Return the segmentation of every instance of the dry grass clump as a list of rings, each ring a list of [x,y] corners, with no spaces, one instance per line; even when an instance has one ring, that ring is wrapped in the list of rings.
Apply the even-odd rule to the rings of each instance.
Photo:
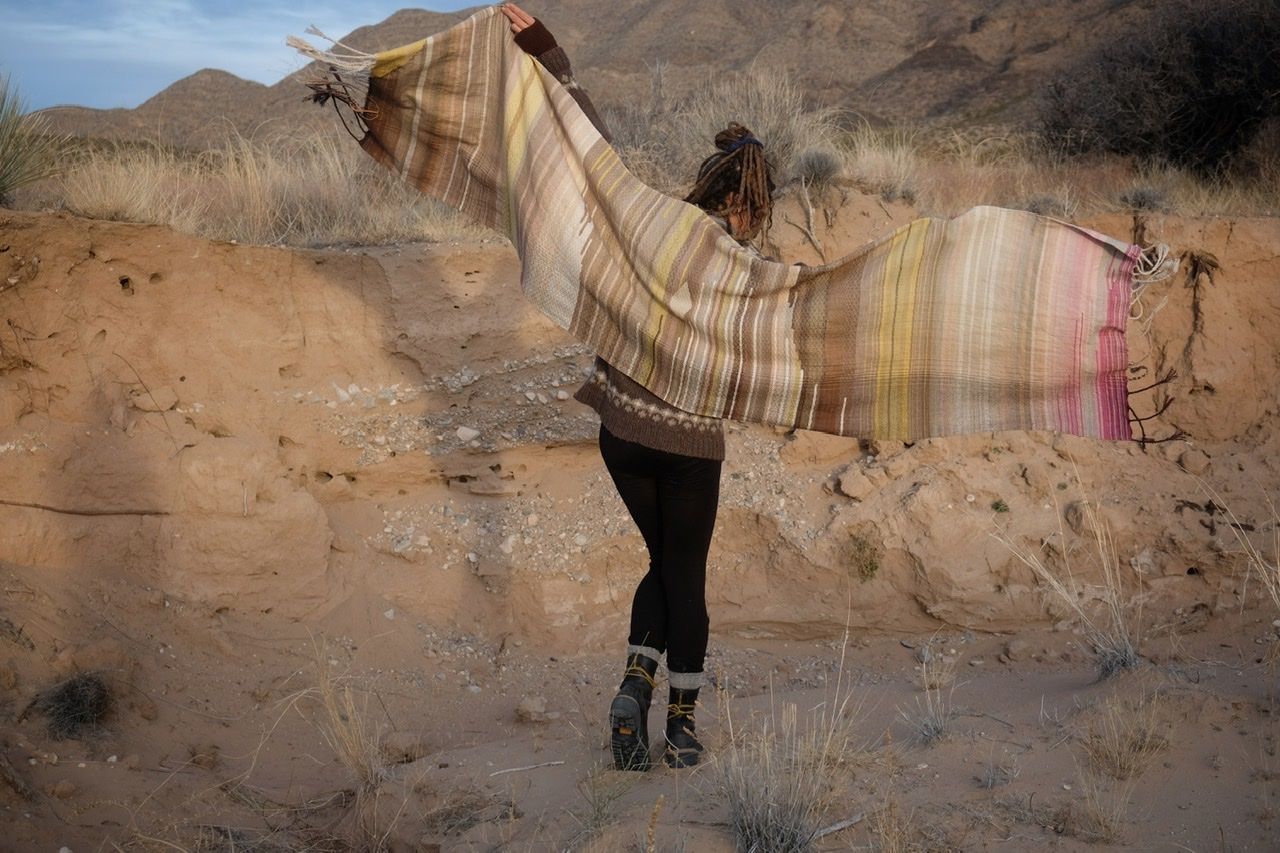
[[[642,108],[608,112],[606,120],[625,164],[641,179],[660,190],[682,196],[692,184],[700,163],[715,150],[712,138],[732,121],[748,126],[764,143],[766,155],[774,170],[775,181],[780,187],[795,182],[819,188],[835,181],[844,173],[844,154],[839,141],[842,134],[838,109],[810,106],[795,79],[783,71],[758,67],[721,76],[676,103],[667,102],[663,86],[663,65],[654,68],[650,102]]]
[[[632,786],[634,774],[614,770],[609,766],[597,765],[578,783],[577,789],[583,804],[581,808],[570,812],[570,816],[578,825],[578,830],[570,842],[571,847],[584,842],[597,835],[617,819],[619,802]]]
[[[318,730],[348,775],[353,793],[352,812],[356,837],[365,841],[381,841],[382,835],[378,826],[377,805],[381,785],[390,777],[379,748],[382,733],[380,727],[372,722],[366,702],[358,702],[350,685],[343,683],[333,677],[325,660],[319,658],[316,665],[318,674],[314,697],[319,701],[321,712],[315,721]]]
[[[890,797],[884,806],[880,808],[869,818],[870,848],[878,853],[906,853],[920,849],[912,840],[916,834],[911,814],[904,814],[896,799]]]
[[[1070,156],[1050,149],[1033,134],[982,130],[935,132],[905,128],[876,128],[864,123],[837,138],[846,162],[845,174],[862,189],[879,195],[886,201],[905,200],[926,215],[953,216],[979,204],[1024,209],[1054,218],[1071,219],[1093,213],[1153,210],[1184,215],[1252,214],[1273,215],[1280,212],[1280,145],[1257,145],[1251,150],[1249,170],[1207,177],[1187,168],[1166,164],[1141,164],[1120,156]]]
[[[42,692],[36,699],[32,707],[46,716],[49,734],[54,738],[63,739],[75,738],[96,729],[110,713],[114,704],[114,698],[109,683],[96,673],[88,672],[74,675]]]
[[[8,204],[15,190],[27,185],[52,176],[57,172],[56,158],[65,138],[49,133],[47,119],[41,114],[27,114],[24,103],[6,75],[0,75],[0,205]]]
[[[922,678],[923,690],[923,697],[915,697],[915,709],[900,709],[899,714],[919,743],[926,745],[931,745],[944,738],[949,730],[950,724],[954,716],[954,708],[951,699],[953,688],[944,693],[942,684],[925,674]],[[921,665],[927,668],[928,664]]]
[[[1021,768],[1016,755],[1012,756],[1006,752],[998,761],[993,754],[984,765],[982,774],[976,779],[981,787],[989,790],[1009,784],[1020,776]]]
[[[1104,843],[1114,843],[1121,839],[1133,793],[1133,784],[1132,780],[1116,781],[1106,779],[1084,769],[1077,776],[1082,801],[1080,813],[1069,827],[1072,833],[1092,841]]]
[[[784,703],[780,713],[748,721],[748,726],[737,723],[727,711],[725,722],[729,742],[721,749],[714,765],[718,784],[729,805],[729,819],[739,850],[808,851],[822,832],[822,819],[834,805],[847,799],[837,782],[858,750],[851,731],[860,711],[839,677],[832,698],[814,707],[803,719],[794,703]]]
[[[46,191],[45,203],[61,204],[76,213],[96,218],[162,224],[203,237],[247,243],[310,246],[349,242],[370,244],[396,241],[480,236],[484,231],[438,203],[403,185],[347,140],[327,136],[246,138],[232,132],[216,147],[200,153],[156,145],[119,144],[89,147],[76,153],[59,183]]]
[[[1249,572],[1248,578],[1256,578],[1275,609],[1276,615],[1280,617],[1280,512],[1273,501],[1268,497],[1267,502],[1270,516],[1271,540],[1269,546],[1270,556],[1252,541],[1245,533],[1246,527],[1230,508],[1224,505],[1220,496],[1205,483],[1201,482],[1202,487],[1210,493],[1215,503],[1224,509],[1230,522],[1230,526],[1247,560]]]
[[[1137,581],[1127,581],[1109,528],[1092,501],[1086,499],[1070,505],[1065,514],[1076,519],[1076,529],[1087,529],[1092,538],[1096,559],[1101,575],[1101,584],[1088,587],[1081,583],[1073,569],[1065,530],[1060,526],[1057,539],[1063,544],[1060,554],[1063,570],[1059,572],[1049,566],[1047,551],[1052,548],[1047,538],[1041,550],[1034,551],[1019,547],[999,534],[991,534],[1012,552],[1081,624],[1087,641],[1094,652],[1100,681],[1120,672],[1136,668],[1142,662],[1138,652],[1138,628],[1141,618],[1141,599],[1131,587]],[[1095,599],[1099,602],[1101,613],[1096,613],[1086,604]]]
[[[1127,780],[1142,775],[1156,755],[1168,748],[1169,740],[1166,734],[1170,726],[1164,716],[1158,694],[1140,696],[1136,700],[1124,701],[1114,697],[1106,702],[1101,711],[1090,720],[1079,742],[1091,770],[1118,780]]]
[[[842,139],[847,155],[849,176],[862,188],[880,195],[886,201],[900,200],[913,204],[919,201],[923,188],[920,183],[924,177],[924,153],[914,133],[898,129],[879,130],[864,122]]]

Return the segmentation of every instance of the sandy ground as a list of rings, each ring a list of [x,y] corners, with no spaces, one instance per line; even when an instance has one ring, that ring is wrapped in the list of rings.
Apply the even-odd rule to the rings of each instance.
[[[801,743],[813,826],[838,828],[815,841],[819,849],[1025,850],[1037,847],[1196,850],[1277,850],[1277,607],[1250,572],[1243,541],[1275,563],[1280,294],[1275,275],[1279,221],[1152,219],[1146,230],[1185,256],[1182,273],[1148,289],[1129,335],[1131,355],[1150,379],[1176,368],[1172,384],[1132,398],[1142,414],[1175,400],[1147,431],[1186,437],[1146,448],[1045,434],[990,434],[899,445],[735,425],[729,432],[721,514],[710,565],[713,689],[698,712],[709,761],[693,773],[609,771],[604,714],[619,674],[631,590],[642,572],[643,547],[597,458],[593,415],[569,398],[591,356],[520,299],[515,257],[503,241],[306,251],[215,244],[164,230],[45,214],[0,213],[0,725],[9,782],[0,786],[6,850],[464,849],[733,850],[730,780],[745,765],[760,796],[785,803],[787,729],[839,732],[821,751]],[[1106,532],[1140,666],[1103,682],[1083,624],[1023,561],[1029,554],[1077,585],[1081,606],[1105,623],[1097,530]],[[115,699],[104,721],[75,738],[55,738],[38,698],[75,672],[101,675]],[[912,218],[911,210],[853,194],[819,221],[817,241],[834,258]],[[774,225],[780,257],[811,262],[818,255],[785,208]],[[1146,759],[1109,775],[1097,754],[1110,732]],[[1131,238],[1134,221],[1117,215],[1083,224]]]

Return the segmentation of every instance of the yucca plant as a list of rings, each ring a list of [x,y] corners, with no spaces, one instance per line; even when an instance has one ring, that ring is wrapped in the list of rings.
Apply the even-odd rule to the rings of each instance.
[[[51,133],[46,118],[40,114],[26,114],[25,105],[12,85],[7,75],[0,75],[0,204],[9,204],[13,192],[20,187],[51,176],[57,171],[56,155],[63,138]]]

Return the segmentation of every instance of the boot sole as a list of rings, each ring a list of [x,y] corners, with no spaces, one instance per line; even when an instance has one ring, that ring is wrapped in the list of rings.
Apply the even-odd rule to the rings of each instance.
[[[698,766],[698,759],[701,753],[693,749],[684,749],[684,751],[676,752],[675,749],[668,749],[667,754],[667,766],[680,770],[689,770],[689,768]]]
[[[678,750],[669,746],[665,753],[665,763],[670,767],[674,769],[686,769],[694,767],[698,765],[701,753],[699,750],[691,749]]]
[[[687,769],[698,765],[704,748],[689,729],[681,729],[678,733],[679,746],[670,736],[670,727],[664,737],[665,744],[664,759],[667,766],[676,769]]]
[[[610,708],[611,750],[616,770],[645,771],[651,767],[647,734],[647,725],[637,701],[632,697],[622,694],[614,698]]]

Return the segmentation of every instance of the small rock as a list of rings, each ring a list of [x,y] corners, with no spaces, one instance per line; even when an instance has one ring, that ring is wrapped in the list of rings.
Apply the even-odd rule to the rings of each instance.
[[[562,389],[556,392],[556,399],[560,401],[565,401],[570,398],[570,394],[566,391]]]
[[[1211,463],[1210,457],[1200,449],[1190,448],[1181,453],[1178,459],[1179,466],[1189,473],[1195,475],[1201,475],[1207,471]]]
[[[535,401],[537,398],[537,394],[532,391],[526,391],[525,394],[526,399],[531,402]]]
[[[461,426],[456,431],[456,436],[460,442],[467,443],[479,438],[480,432],[471,427]]]
[[[1026,640],[1018,639],[1014,639],[1006,643],[1003,654],[1010,660],[1013,661],[1024,659],[1028,654],[1030,650],[1029,644]]]
[[[969,660],[969,665],[975,667],[984,665],[985,662],[984,659],[978,658],[974,658]]]
[[[529,514],[525,520],[526,526],[530,527],[534,527],[538,524],[539,520],[539,516],[536,514]]]
[[[388,620],[394,620],[396,613],[394,608],[391,608],[383,612],[384,617]]]
[[[516,709],[516,716],[518,721],[526,723],[536,723],[547,722],[550,718],[547,711],[547,703],[545,697],[538,695],[530,695],[522,698]]]
[[[541,404],[546,404],[549,402],[549,398],[544,394],[540,393],[536,395],[537,401]]]
[[[178,402],[178,397],[171,387],[165,386],[149,391],[144,389],[140,392],[135,392],[130,403],[137,409],[147,412],[163,412],[174,408]]]
[[[840,476],[838,483],[838,491],[847,497],[860,501],[871,495],[875,490],[875,486],[869,478],[856,466],[852,466]]]
[[[905,448],[905,444],[901,441],[887,440],[873,440],[868,447],[870,454],[877,457],[885,457],[902,452]]]

